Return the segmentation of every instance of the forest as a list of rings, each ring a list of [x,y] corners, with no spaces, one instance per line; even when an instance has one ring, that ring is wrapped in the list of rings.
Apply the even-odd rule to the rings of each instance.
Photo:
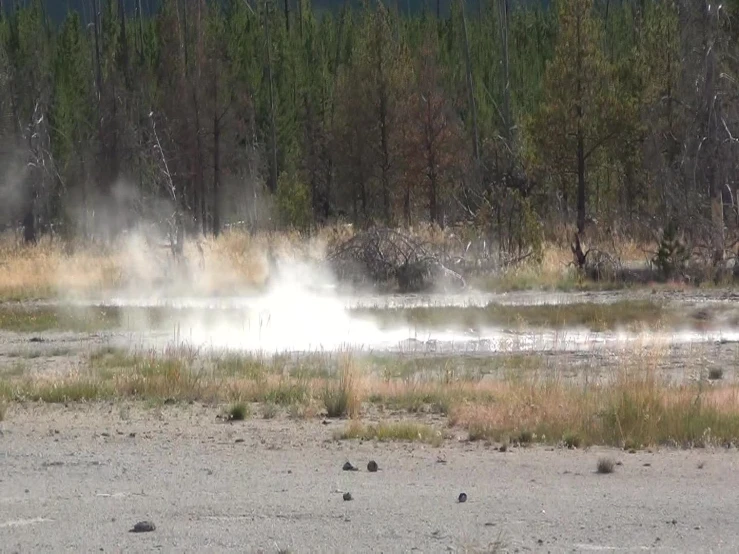
[[[5,7],[0,27],[0,226],[21,229],[28,243],[45,234],[105,240],[145,218],[185,233],[217,236],[228,228],[309,230],[339,221],[364,226],[470,226],[508,253],[534,252],[546,235],[565,231],[578,242],[593,227],[610,234],[637,237],[679,236],[718,263],[735,250],[737,230],[738,45],[734,3],[716,5],[702,0],[558,0],[549,4],[488,0],[473,9],[456,0],[443,13],[437,0],[410,14],[396,3],[371,2],[318,13],[307,0],[224,0],[162,0],[159,11],[129,10],[115,0],[90,0],[90,23],[72,9],[62,21],[52,21],[41,0],[31,0],[24,6]]]

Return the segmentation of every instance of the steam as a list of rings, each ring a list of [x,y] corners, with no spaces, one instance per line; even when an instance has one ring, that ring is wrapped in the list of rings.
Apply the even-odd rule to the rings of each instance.
[[[190,235],[181,258],[172,256],[164,222],[173,208],[165,201],[148,205],[148,212],[133,228],[128,226],[132,205],[142,202],[133,188],[119,183],[107,205],[98,206],[92,232],[106,243],[111,227],[128,227],[113,245],[89,256],[80,255],[59,268],[60,300],[92,309],[102,306],[118,306],[124,313],[126,331],[132,331],[131,340],[162,347],[183,342],[199,348],[266,354],[290,352],[331,352],[349,350],[442,354],[539,351],[615,350],[642,346],[727,340],[739,342],[739,333],[678,330],[663,333],[593,332],[583,329],[514,331],[493,327],[466,329],[450,325],[445,329],[424,329],[399,321],[389,327],[353,310],[358,307],[483,306],[493,301],[511,305],[552,304],[598,300],[580,295],[516,293],[501,296],[470,291],[451,295],[424,295],[384,296],[343,292],[325,262],[325,245],[318,240],[307,240],[302,243],[279,244],[279,237],[255,238],[243,233],[228,235],[218,241]],[[115,273],[115,279],[100,279],[104,286],[75,288],[66,286],[96,271]],[[169,313],[165,330],[154,324],[146,307],[163,307]],[[271,263],[268,248],[278,259]],[[72,266],[85,263],[93,267],[76,268]]]
[[[191,322],[189,335],[194,343],[217,349],[233,349],[264,353],[275,353],[293,351],[313,351],[353,349],[368,345],[375,345],[393,339],[382,332],[376,324],[370,320],[353,317],[335,293],[335,285],[328,273],[315,265],[302,262],[284,263],[277,263],[276,273],[271,280],[266,292],[255,297],[239,319],[225,320],[210,325],[197,321]]]

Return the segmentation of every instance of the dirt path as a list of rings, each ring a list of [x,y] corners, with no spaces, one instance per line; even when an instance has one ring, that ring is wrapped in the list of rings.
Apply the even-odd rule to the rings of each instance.
[[[551,450],[544,447],[520,448],[501,453],[483,445],[449,441],[440,448],[417,444],[380,444],[330,440],[342,421],[323,426],[320,421],[256,420],[229,424],[218,422],[216,408],[194,405],[147,408],[126,404],[105,404],[92,406],[12,405],[0,429],[0,542],[2,552],[91,551],[264,552],[425,552],[489,552],[497,539],[505,552],[574,552],[605,551],[736,552],[739,547],[735,526],[739,506],[736,450],[659,451],[633,454],[598,449],[582,451]],[[621,463],[611,475],[595,474],[596,460],[606,453]],[[128,533],[135,522],[151,518],[158,528],[152,533]],[[380,464],[380,472],[370,473],[364,469],[371,458]],[[356,472],[341,471],[347,459],[361,468]],[[469,494],[466,504],[456,502],[461,491]],[[346,490],[355,497],[351,502],[341,499]]]

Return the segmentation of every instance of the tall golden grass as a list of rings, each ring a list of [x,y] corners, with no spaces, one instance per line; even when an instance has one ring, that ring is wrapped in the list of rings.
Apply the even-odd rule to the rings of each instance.
[[[173,266],[170,262],[167,246],[163,241],[149,240],[142,234],[125,235],[110,245],[92,244],[44,237],[34,246],[25,245],[17,236],[7,234],[0,236],[0,299],[11,300],[53,297],[63,295],[102,293],[117,290],[128,285],[176,285],[176,278],[169,273]],[[271,249],[280,256],[322,258],[327,246],[350,238],[356,230],[350,225],[322,227],[309,236],[294,232],[262,232],[226,231],[217,238],[195,238],[186,242],[185,253],[189,268],[188,287],[197,286],[197,293],[214,294],[262,286],[267,274],[266,250]],[[511,289],[535,287],[551,288],[574,281],[574,273],[567,267],[573,259],[567,241],[562,238],[544,243],[542,261],[535,263],[523,263],[489,281],[477,280],[478,285],[496,288]],[[475,237],[474,230],[442,229],[432,226],[415,226],[409,232],[450,252],[463,252],[466,245],[461,235]],[[614,247],[622,261],[644,260],[645,246],[630,240],[624,240]]]

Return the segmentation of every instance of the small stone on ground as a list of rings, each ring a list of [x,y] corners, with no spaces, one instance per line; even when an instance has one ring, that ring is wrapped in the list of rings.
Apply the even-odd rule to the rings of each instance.
[[[150,532],[155,531],[156,527],[154,523],[150,521],[141,521],[136,523],[130,531],[135,533]]]

